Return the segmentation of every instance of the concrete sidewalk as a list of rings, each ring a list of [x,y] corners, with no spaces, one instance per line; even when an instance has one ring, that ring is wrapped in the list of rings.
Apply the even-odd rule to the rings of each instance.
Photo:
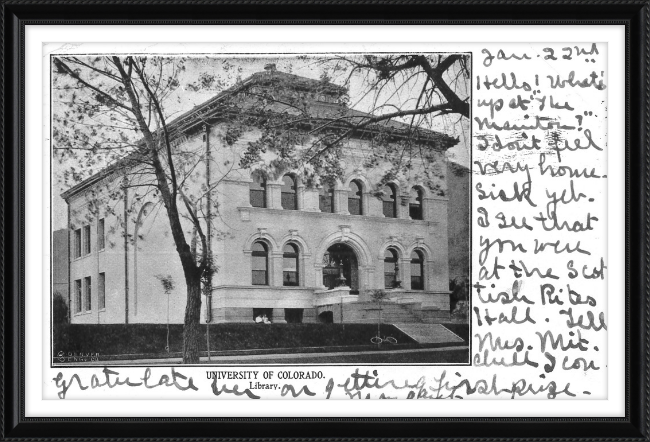
[[[447,328],[440,324],[410,323],[393,323],[393,325],[420,344],[431,344],[444,343],[463,342],[464,340]]]
[[[276,354],[254,355],[218,356],[212,356],[209,362],[207,357],[200,357],[201,364],[226,365],[230,363],[245,362],[252,364],[257,364],[264,363],[270,359],[276,360],[311,359],[324,359],[323,363],[327,363],[326,359],[341,356],[353,356],[357,355],[366,357],[374,355],[393,355],[418,354],[436,352],[468,350],[468,346],[451,346],[449,347],[425,348],[398,350],[386,350],[355,352],[306,353]],[[149,359],[99,361],[65,364],[65,366],[107,366],[111,365],[126,366],[181,365],[182,358],[169,358],[165,359]]]

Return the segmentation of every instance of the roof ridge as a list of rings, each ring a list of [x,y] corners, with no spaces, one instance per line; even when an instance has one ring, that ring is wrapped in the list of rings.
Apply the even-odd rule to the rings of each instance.
[[[182,122],[187,120],[194,115],[206,109],[228,95],[235,95],[241,92],[246,88],[256,83],[255,80],[267,78],[291,77],[312,83],[322,83],[333,89],[342,92],[348,90],[343,86],[324,81],[275,70],[255,72],[245,79],[220,92],[213,97],[190,109],[170,121],[167,126],[173,141],[177,139],[179,135],[178,130],[186,130],[180,128]],[[94,174],[63,192],[61,196],[66,200],[91,183],[100,180],[135,156],[137,152],[130,153],[103,168]],[[360,130],[367,131],[372,131],[374,127],[391,124],[399,126],[392,128],[396,130],[410,128],[408,124],[390,118],[373,124]],[[456,140],[443,132],[417,128],[422,133],[436,135],[431,138],[446,138],[450,140]],[[351,117],[376,117],[375,115],[345,106]],[[333,103],[317,102],[319,107],[334,107]],[[134,144],[138,145],[143,142],[143,137]],[[158,128],[155,132],[162,130]]]

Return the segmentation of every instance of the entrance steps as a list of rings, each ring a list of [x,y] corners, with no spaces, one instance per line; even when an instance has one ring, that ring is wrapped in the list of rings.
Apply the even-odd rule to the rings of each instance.
[[[391,323],[396,327],[419,343],[422,344],[435,344],[442,343],[463,342],[463,339],[445,327],[439,324],[409,323]]]
[[[381,323],[417,323],[422,322],[421,307],[419,303],[405,304],[388,302],[382,304],[381,313]],[[361,323],[377,323],[379,319],[380,309],[376,303],[368,302],[355,302],[353,303],[344,304],[344,322]]]
[[[430,306],[422,307],[421,302],[399,302],[389,301],[381,304],[381,323],[415,323],[436,324],[450,320],[450,314],[448,310],[443,310],[435,306]],[[354,302],[322,304],[316,307],[315,311],[316,317],[326,312],[331,312],[333,322],[338,323],[377,323],[379,320],[380,308],[377,303],[366,301],[352,301]]]

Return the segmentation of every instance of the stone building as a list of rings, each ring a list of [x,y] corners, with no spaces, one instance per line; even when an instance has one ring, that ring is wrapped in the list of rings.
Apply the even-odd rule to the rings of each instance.
[[[453,280],[468,280],[469,276],[470,252],[469,244],[470,232],[470,170],[466,167],[450,161],[448,165],[447,175],[448,191],[447,195],[449,200],[448,211],[448,215],[450,220],[448,233],[449,237],[449,277]]]
[[[307,94],[315,116],[343,110],[349,115],[365,116],[360,112],[349,109],[339,100],[344,88],[272,70],[258,73],[169,123],[175,149],[202,149],[210,155],[198,179],[218,183],[213,196],[219,208],[212,218],[215,233],[210,244],[217,270],[213,278],[211,306],[203,297],[202,322],[250,322],[264,314],[273,322],[376,322],[378,306],[369,299],[373,290],[385,289],[389,298],[382,306],[386,322],[439,322],[449,319],[450,300],[449,281],[447,169],[446,150],[459,141],[444,134],[428,131],[422,142],[440,173],[436,187],[413,179],[403,182],[396,180],[378,188],[382,175],[381,165],[370,167],[363,162],[370,148],[372,127],[353,135],[344,148],[341,163],[344,176],[333,185],[308,183],[299,172],[288,170],[275,175],[254,167],[237,170],[223,165],[237,164],[249,142],[259,138],[259,129],[251,125],[231,144],[225,142],[227,129],[216,110],[225,96],[240,100],[242,108],[248,107],[247,94],[256,93],[281,78],[283,93],[295,96],[316,89],[317,94]],[[122,206],[110,211],[90,209],[89,194],[96,195],[109,184],[121,179],[124,166],[117,163],[63,193],[69,208],[70,232],[70,290],[72,323],[183,323],[186,293],[183,275],[164,209],[153,199],[135,202],[136,189],[125,189]],[[161,275],[170,276],[175,288],[167,295],[160,284]],[[390,125],[399,130],[407,125],[391,120]],[[189,222],[185,234],[193,235]]]

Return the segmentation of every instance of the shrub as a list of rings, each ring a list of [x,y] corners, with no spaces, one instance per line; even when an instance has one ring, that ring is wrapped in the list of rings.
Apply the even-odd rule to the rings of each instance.
[[[52,329],[54,349],[56,351],[65,349],[68,340],[69,330],[69,312],[67,303],[63,295],[58,292],[54,292],[52,299]]]
[[[450,298],[452,311],[454,310],[458,301],[465,301],[469,299],[468,286],[469,282],[467,277],[459,277],[449,280],[449,288],[452,293]]]
[[[212,351],[333,346],[369,345],[369,339],[376,334],[376,324],[314,324],[310,323],[262,325],[251,323],[226,323],[210,325],[210,343]],[[69,343],[62,351],[99,353],[101,361],[102,355],[153,354],[166,355],[166,324],[71,324],[69,328]],[[181,352],[183,324],[170,324],[170,352]],[[399,343],[415,343],[412,339],[397,328],[389,324],[383,324],[384,331],[397,339]],[[205,341],[206,326],[202,323],[201,328],[202,337],[200,348],[205,351]]]

